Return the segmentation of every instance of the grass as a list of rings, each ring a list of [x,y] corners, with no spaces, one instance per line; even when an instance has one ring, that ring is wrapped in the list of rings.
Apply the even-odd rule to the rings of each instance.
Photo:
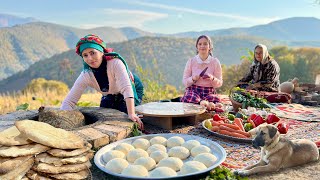
[[[8,93],[4,94],[0,94],[0,114],[5,114],[10,112],[14,112],[19,105],[26,103],[29,105],[27,110],[37,110],[40,106],[53,107],[60,107],[62,102],[66,95],[67,94],[60,94],[55,91],[43,90],[40,91],[36,93],[25,92],[27,93],[15,92],[10,94]],[[79,105],[83,105],[87,104],[91,106],[97,106],[100,104],[101,94],[96,92],[92,93],[87,93],[82,95],[79,101]]]

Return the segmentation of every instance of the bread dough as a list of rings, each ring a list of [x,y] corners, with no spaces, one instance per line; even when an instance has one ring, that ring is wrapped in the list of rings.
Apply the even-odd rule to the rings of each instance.
[[[197,161],[198,161],[202,163],[207,167],[213,166],[212,165],[217,161],[217,157],[214,155],[210,153],[202,153],[200,154],[199,154],[192,160]]]
[[[141,157],[149,157],[148,153],[144,150],[140,149],[132,149],[134,150],[130,150],[128,153],[126,159],[127,157],[127,159],[130,163],[134,163],[136,159],[140,158]]]
[[[114,173],[120,174],[123,170],[124,169],[129,165],[128,161],[122,158],[115,158],[111,160],[105,165],[105,167],[106,169]]]
[[[155,145],[151,145],[147,150],[148,154],[151,154],[152,152],[160,150],[161,151],[166,152],[167,150],[165,146],[160,144],[153,144]]]
[[[125,154],[123,152],[116,150],[111,150],[102,155],[102,158],[105,163],[107,163],[111,160],[115,158],[120,158],[124,159],[125,158]]]
[[[186,148],[187,148],[190,152],[192,148],[196,147],[201,145],[199,141],[195,140],[189,140],[187,141],[181,145]]]
[[[158,167],[155,169],[151,172],[150,171],[149,177],[168,177],[177,176],[177,173],[172,169],[168,167]]]
[[[200,146],[195,147],[191,149],[191,155],[194,157],[198,155],[198,154],[205,153],[209,153],[211,152],[210,148],[204,145],[200,145]]]
[[[149,171],[155,168],[156,164],[155,160],[153,158],[149,157],[141,157],[139,158],[134,161],[134,165],[141,165],[143,166]]]
[[[150,145],[150,143],[147,139],[141,138],[137,139],[131,144],[137,149],[140,148],[140,149],[147,150]]]
[[[167,147],[170,148],[177,146],[181,146],[185,141],[184,139],[178,136],[172,136],[174,137],[170,137],[167,141]]]
[[[157,164],[160,160],[161,160],[168,157],[168,154],[166,152],[159,150],[157,151],[155,151],[150,154],[150,157],[154,159]]]
[[[121,174],[129,176],[144,177],[148,176],[148,171],[144,166],[140,165],[130,165],[128,166],[123,170]]]
[[[176,171],[179,171],[183,164],[183,161],[181,159],[174,157],[169,157],[164,159],[163,159],[159,162],[157,167],[168,167]]]
[[[124,143],[120,143],[122,144],[119,144],[113,149],[116,150],[123,152],[126,156],[127,154],[130,150],[136,149],[133,147],[135,146],[130,145],[132,144]]]
[[[190,155],[190,153],[188,149],[184,147],[180,146],[176,146],[174,147],[173,147],[169,150],[168,155],[171,157],[176,157],[182,160],[187,159]]]
[[[187,162],[181,167],[181,171],[179,172],[183,175],[185,174],[189,174],[193,173],[207,169],[207,168],[203,163],[196,161],[189,161]]]
[[[161,136],[156,136],[155,138],[154,136],[151,140],[150,138],[150,144],[152,145],[156,144],[160,144],[166,146],[167,144],[167,139]]]

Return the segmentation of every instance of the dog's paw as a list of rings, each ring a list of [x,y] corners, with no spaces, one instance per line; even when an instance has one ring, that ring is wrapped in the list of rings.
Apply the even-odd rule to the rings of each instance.
[[[248,176],[249,175],[249,171],[247,170],[236,170],[238,171],[234,171],[235,176],[236,175],[239,175],[243,177],[244,176]]]

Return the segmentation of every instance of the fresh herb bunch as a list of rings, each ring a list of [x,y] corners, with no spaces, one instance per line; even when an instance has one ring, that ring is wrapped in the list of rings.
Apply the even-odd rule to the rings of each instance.
[[[248,178],[246,177],[242,177],[238,175],[234,175],[232,171],[231,173],[231,170],[223,166],[219,166],[217,167],[211,171],[210,172],[208,176],[205,178],[200,180],[248,180]]]
[[[143,133],[138,129],[138,125],[136,122],[133,124],[132,131],[132,135],[135,136],[139,136]]]
[[[234,100],[240,103],[242,103],[242,108],[245,109],[248,107],[265,108],[270,108],[268,104],[267,105],[267,100],[263,98],[257,98],[253,96],[248,92],[245,91],[245,90],[238,87],[234,88],[233,88],[231,92],[231,96],[230,97]]]

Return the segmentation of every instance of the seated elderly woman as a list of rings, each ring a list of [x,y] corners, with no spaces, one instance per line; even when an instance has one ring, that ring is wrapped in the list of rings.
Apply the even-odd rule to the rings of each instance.
[[[262,44],[258,44],[254,49],[254,61],[251,66],[249,72],[238,82],[237,86],[244,88],[256,90],[260,91],[277,92],[279,91],[280,79],[279,81],[280,72],[280,68],[278,64],[269,54],[266,46]]]

